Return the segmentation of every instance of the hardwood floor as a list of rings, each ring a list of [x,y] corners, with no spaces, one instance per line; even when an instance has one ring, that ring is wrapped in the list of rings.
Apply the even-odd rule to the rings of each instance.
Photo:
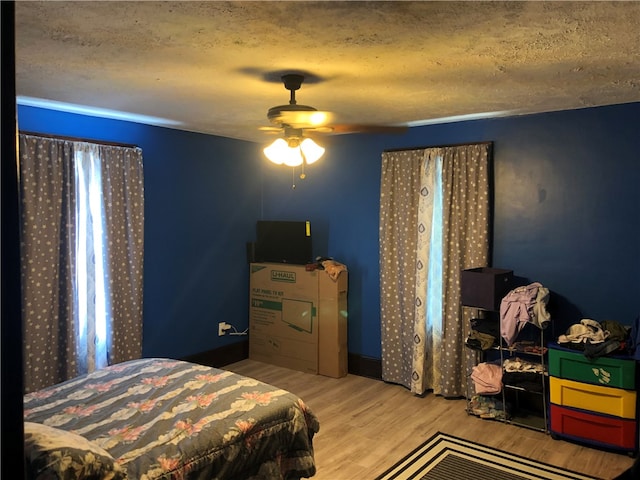
[[[228,370],[263,381],[290,391],[301,397],[319,418],[321,428],[314,441],[317,470],[314,480],[371,480],[438,431],[463,438],[539,461],[608,480],[621,473],[634,462],[627,453],[608,452],[561,440],[556,440],[541,432],[467,415],[464,399],[448,400],[430,393],[422,397],[415,396],[403,387],[368,378],[352,375],[337,379],[295,371],[247,359],[224,367]]]

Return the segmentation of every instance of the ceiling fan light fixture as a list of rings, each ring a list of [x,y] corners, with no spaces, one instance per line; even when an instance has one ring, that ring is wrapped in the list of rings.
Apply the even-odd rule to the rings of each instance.
[[[299,146],[293,147],[289,146],[288,142],[283,138],[278,138],[271,144],[263,149],[265,156],[272,162],[278,165],[282,165],[282,164],[293,167],[301,165],[304,160]]]
[[[269,109],[267,115],[270,121],[283,129],[283,137],[279,138],[263,149],[265,156],[272,162],[278,165],[286,165],[292,167],[303,166],[303,172],[300,177],[304,179],[304,164],[313,164],[324,155],[325,149],[310,138],[303,136],[304,129],[320,130],[327,123],[331,116],[328,112],[319,111],[313,107],[298,104],[295,98],[295,91],[299,89],[305,77],[297,74],[290,74],[281,76],[286,89],[290,91],[290,98],[289,105],[280,105]]]
[[[286,165],[292,167],[302,165],[305,160],[307,164],[311,164],[320,159],[326,150],[309,138],[305,138],[301,143],[299,138],[294,137],[289,139],[279,138],[263,149],[265,156],[272,162],[278,165]]]

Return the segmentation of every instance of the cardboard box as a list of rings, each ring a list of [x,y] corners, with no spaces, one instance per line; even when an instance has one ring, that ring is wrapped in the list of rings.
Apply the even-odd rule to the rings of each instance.
[[[495,311],[499,311],[502,298],[513,288],[514,283],[512,270],[483,267],[470,269],[462,270],[461,275],[461,301],[464,306],[480,308],[486,310]]]
[[[347,303],[348,281],[348,273],[345,271],[340,274],[336,281],[332,280],[326,272],[318,271],[319,300],[318,321],[319,329],[318,374],[338,378],[348,375],[348,345],[347,341],[348,317]]]
[[[335,282],[322,270],[307,271],[305,266],[277,263],[251,263],[250,270],[249,356],[252,359],[309,373],[338,377],[347,375],[347,272],[343,272]]]

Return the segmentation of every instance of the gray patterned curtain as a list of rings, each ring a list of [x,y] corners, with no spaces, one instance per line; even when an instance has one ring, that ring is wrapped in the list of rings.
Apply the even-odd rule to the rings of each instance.
[[[140,357],[142,328],[143,191],[142,152],[137,148],[107,146],[20,134],[21,249],[25,377],[25,391],[30,392],[112,363]],[[100,356],[99,344],[105,344],[104,350]]]
[[[112,310],[108,341],[110,357],[110,364],[119,363],[132,359],[140,358],[141,351],[143,302],[144,205],[144,192],[142,151],[138,149],[109,146],[99,146],[102,171],[102,197],[104,201],[105,217],[108,221],[105,230],[106,242],[109,246],[107,260],[109,302]]]
[[[489,144],[468,145],[382,153],[380,228],[381,321],[383,380],[409,387],[413,393],[422,394],[428,389],[445,396],[463,396],[466,391],[466,356],[464,350],[465,326],[468,321],[460,305],[460,271],[465,268],[487,265],[489,252]]]
[[[73,284],[75,257],[75,231],[71,227],[76,221],[73,143],[51,139],[42,142],[37,137],[20,135],[21,243],[21,265],[23,312],[24,376],[24,391],[29,392],[74,376],[77,371],[75,338],[77,332],[74,317]]]

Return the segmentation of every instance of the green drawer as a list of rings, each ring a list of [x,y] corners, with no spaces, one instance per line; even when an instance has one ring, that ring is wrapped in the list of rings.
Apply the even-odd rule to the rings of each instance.
[[[548,367],[550,376],[573,380],[581,382],[611,387],[635,390],[635,372],[636,364],[635,360],[609,357],[602,357],[591,360],[587,358],[580,352],[572,352],[551,347],[549,351]]]

